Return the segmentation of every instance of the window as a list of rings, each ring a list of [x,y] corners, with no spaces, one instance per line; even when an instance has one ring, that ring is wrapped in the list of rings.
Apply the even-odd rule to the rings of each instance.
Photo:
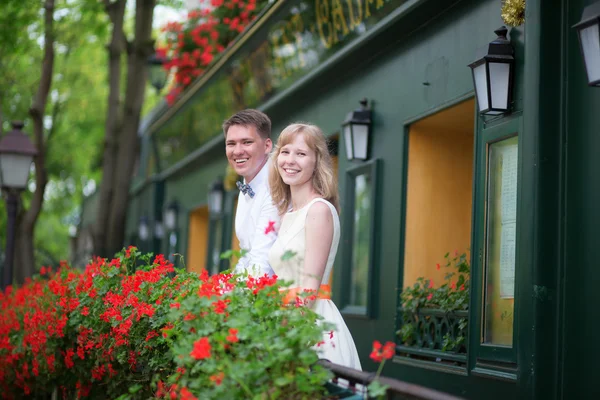
[[[470,250],[472,234],[473,189],[474,129],[475,104],[474,99],[470,99],[416,121],[407,129],[405,187],[405,205],[403,243],[403,258],[400,288],[402,292],[399,306],[397,343],[399,355],[406,356],[411,362],[417,359],[465,370],[467,361]]]
[[[206,267],[208,235],[209,223],[208,208],[207,206],[203,206],[196,209],[190,213],[189,225],[188,244],[187,252],[188,254],[186,264],[188,271],[194,271],[199,273]]]
[[[343,242],[350,244],[345,247],[344,258],[344,265],[350,266],[348,273],[344,277],[344,288],[342,302],[345,306],[342,310],[345,314],[352,314],[368,316],[373,316],[373,304],[372,300],[375,262],[375,240],[374,233],[376,221],[376,208],[375,204],[377,189],[377,160],[373,160],[352,168],[347,171],[346,197],[343,224]]]
[[[480,130],[478,149],[478,173],[476,197],[477,208],[475,222],[474,248],[478,257],[474,257],[473,282],[479,282],[473,286],[471,306],[473,322],[471,326],[471,337],[470,344],[475,347],[472,355],[473,373],[491,376],[501,374],[504,379],[516,379],[516,344],[514,339],[517,331],[515,302],[518,302],[518,276],[519,268],[517,264],[519,221],[518,215],[519,181],[519,132],[521,128],[521,117],[514,117],[507,121]]]
[[[491,143],[488,148],[488,163],[486,241],[485,277],[484,328],[483,343],[512,346],[513,342],[513,324],[515,269],[517,184],[518,136]]]

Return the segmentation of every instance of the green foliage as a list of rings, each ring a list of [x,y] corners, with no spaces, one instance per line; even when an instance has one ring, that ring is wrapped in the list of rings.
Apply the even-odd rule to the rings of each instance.
[[[159,398],[244,399],[315,399],[325,397],[325,383],[332,377],[329,372],[316,364],[318,357],[315,347],[329,327],[310,308],[284,304],[285,286],[274,278],[227,274],[209,276],[205,269],[201,275],[183,271],[173,274],[173,266],[160,255],[142,254],[132,246],[111,260],[95,259],[82,273],[64,266],[55,274],[44,271],[31,282],[4,295],[0,291],[0,308],[8,311],[0,323],[0,387],[9,398],[40,397],[57,388],[62,398],[105,398],[136,399]]]

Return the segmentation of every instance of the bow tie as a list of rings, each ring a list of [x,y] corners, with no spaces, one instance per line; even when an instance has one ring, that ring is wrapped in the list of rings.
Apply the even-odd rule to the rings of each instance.
[[[243,194],[247,194],[252,198],[256,195],[249,184],[243,184],[242,182],[238,181],[237,180],[236,184],[238,188]]]

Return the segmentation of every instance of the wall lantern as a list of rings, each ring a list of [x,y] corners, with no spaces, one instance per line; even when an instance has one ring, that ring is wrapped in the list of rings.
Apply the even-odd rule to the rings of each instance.
[[[600,2],[596,2],[584,8],[582,15],[581,21],[572,27],[577,29],[582,54],[584,61],[589,86],[600,87]]]
[[[3,188],[21,190],[25,189],[27,185],[32,161],[37,152],[36,147],[32,144],[27,135],[22,132],[23,122],[19,121],[12,122],[13,130],[5,135],[0,141],[0,181]]]
[[[165,86],[167,81],[168,75],[168,71],[165,67],[165,64],[170,60],[164,56],[164,52],[158,51],[148,58],[147,63],[149,67],[149,80],[152,85],[156,90],[158,95]]]
[[[154,224],[154,237],[158,239],[160,239],[164,238],[164,227],[162,221],[157,220]]]
[[[480,114],[487,115],[499,115],[504,114],[510,111],[513,87],[514,63],[514,49],[507,37],[508,30],[504,25],[495,31],[497,38],[489,44],[487,54],[483,54],[481,58],[469,65],[472,71],[476,95]]]
[[[163,219],[165,227],[168,231],[174,231],[177,226],[177,219],[179,208],[177,201],[173,200],[166,208],[163,215]]]
[[[139,239],[143,241],[147,241],[148,240],[150,231],[149,230],[149,224],[148,217],[146,216],[141,216],[140,219],[138,229],[138,235]]]
[[[372,113],[368,106],[367,98],[360,100],[361,107],[358,109],[349,113],[342,125],[346,150],[347,159],[351,161],[356,160],[366,160],[368,156],[369,137],[371,133],[371,119]]]
[[[208,199],[209,214],[212,216],[217,216],[221,214],[223,210],[224,188],[223,183],[221,179],[217,179],[216,181],[212,183],[209,190]]]

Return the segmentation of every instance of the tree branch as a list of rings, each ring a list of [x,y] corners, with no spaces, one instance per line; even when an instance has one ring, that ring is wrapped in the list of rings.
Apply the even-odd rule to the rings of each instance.
[[[44,135],[43,118],[48,97],[52,81],[54,64],[54,30],[53,19],[55,0],[45,0],[44,7],[45,11],[44,20],[44,55],[42,63],[42,71],[38,89],[33,100],[30,112],[33,121],[34,139],[38,154],[35,158],[35,167],[36,189],[31,202],[30,207],[25,216],[23,222],[25,231],[33,231],[33,227],[41,210],[44,192],[47,181],[47,172],[45,166],[46,145]]]

